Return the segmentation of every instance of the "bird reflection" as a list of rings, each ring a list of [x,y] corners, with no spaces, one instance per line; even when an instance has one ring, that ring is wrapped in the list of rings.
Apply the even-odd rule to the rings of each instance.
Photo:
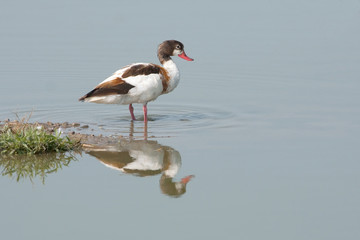
[[[185,193],[187,184],[191,179],[193,175],[186,176],[179,181],[174,181],[174,178],[181,167],[181,158],[180,153],[171,147],[162,145],[155,141],[129,139],[129,140],[122,139],[119,143],[110,145],[103,146],[87,145],[85,148],[86,153],[95,157],[107,167],[118,170],[124,173],[142,177],[151,176],[161,174],[160,183],[160,187],[163,194],[174,197],[179,197]]]

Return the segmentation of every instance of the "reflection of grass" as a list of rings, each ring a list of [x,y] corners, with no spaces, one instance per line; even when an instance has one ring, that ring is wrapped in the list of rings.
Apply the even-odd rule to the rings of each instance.
[[[21,179],[25,179],[28,178],[31,182],[35,177],[39,177],[44,184],[47,174],[56,172],[64,166],[68,166],[72,160],[76,160],[73,154],[67,153],[46,153],[48,154],[28,155],[0,155],[0,168],[2,168],[1,172],[3,176],[8,176],[14,178],[18,181]]]
[[[63,137],[58,133],[53,135],[48,133],[42,128],[25,124],[14,127],[7,125],[3,126],[0,130],[0,152],[3,154],[34,154],[50,152],[63,152],[67,151],[72,150],[77,147],[79,143],[71,140],[67,137]]]

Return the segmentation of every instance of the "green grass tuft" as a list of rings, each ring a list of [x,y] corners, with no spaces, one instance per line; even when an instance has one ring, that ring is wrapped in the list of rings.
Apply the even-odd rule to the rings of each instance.
[[[36,126],[24,124],[25,125],[18,129],[14,129],[8,125],[4,125],[0,132],[0,152],[3,154],[36,154],[52,152],[63,152],[75,149],[80,143],[73,141],[67,137],[62,137],[60,133],[50,134],[46,132],[43,128],[37,128]]]

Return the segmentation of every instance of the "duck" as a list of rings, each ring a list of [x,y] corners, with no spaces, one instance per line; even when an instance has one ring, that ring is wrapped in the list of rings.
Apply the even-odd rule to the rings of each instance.
[[[107,78],[99,84],[92,90],[80,98],[79,101],[106,104],[114,104],[129,105],[129,109],[132,121],[136,120],[132,104],[143,104],[144,123],[148,123],[147,110],[147,106],[148,102],[153,101],[161,95],[169,93],[175,89],[179,83],[180,77],[179,71],[175,63],[171,57],[176,56],[188,61],[195,61],[186,55],[183,44],[179,41],[175,40],[167,40],[158,45],[157,55],[161,65],[150,63],[134,63],[126,66],[118,70],[111,76]]]

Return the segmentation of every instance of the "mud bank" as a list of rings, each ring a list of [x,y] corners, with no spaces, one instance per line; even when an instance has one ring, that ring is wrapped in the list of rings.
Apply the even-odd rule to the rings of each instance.
[[[43,128],[46,132],[50,134],[54,134],[59,133],[69,137],[72,141],[73,140],[80,142],[81,146],[85,147],[88,145],[92,145],[103,146],[109,144],[113,144],[118,142],[125,138],[122,136],[103,136],[102,134],[96,135],[94,134],[84,133],[85,130],[89,130],[89,125],[77,123],[73,123],[65,122],[61,123],[47,122],[46,123],[36,122],[32,123],[15,120],[13,121],[9,120],[5,120],[0,122],[0,130],[6,125],[13,130],[17,131],[29,126],[34,127]]]

